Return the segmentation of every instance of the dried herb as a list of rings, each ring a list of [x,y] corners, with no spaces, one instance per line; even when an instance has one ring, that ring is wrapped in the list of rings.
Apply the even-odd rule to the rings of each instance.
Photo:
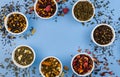
[[[73,11],[74,15],[78,20],[83,21],[88,21],[90,18],[91,20],[91,18],[94,14],[94,9],[91,3],[87,1],[80,1],[74,6]]]
[[[105,25],[100,25],[102,26],[97,27],[94,32],[93,35],[94,38],[97,43],[101,45],[105,45],[110,43],[112,41],[113,37],[113,32],[111,28],[109,26]]]
[[[84,54],[79,54],[81,55],[77,55],[73,60],[72,66],[75,72],[80,75],[84,75],[90,72],[93,68],[93,61],[89,56]]]
[[[54,0],[38,0],[38,1],[35,6],[36,8],[35,9],[37,13],[40,17],[47,18],[49,18],[54,15],[57,9],[57,6]]]
[[[24,66],[31,64],[33,62],[34,56],[33,52],[29,47],[21,46],[22,47],[18,47],[15,51],[15,52],[14,56],[15,54],[14,58],[17,63]]]
[[[69,70],[68,66],[65,66],[63,67],[65,71],[68,71]]]
[[[8,31],[12,32],[13,33],[20,33],[24,31],[26,29],[27,25],[27,21],[25,17],[21,14],[14,13],[10,15],[7,20],[7,27]]]
[[[41,68],[41,71],[45,77],[55,77],[60,75],[62,68],[61,64],[56,58],[52,57],[48,58],[43,61],[42,60],[41,66],[40,70]]]

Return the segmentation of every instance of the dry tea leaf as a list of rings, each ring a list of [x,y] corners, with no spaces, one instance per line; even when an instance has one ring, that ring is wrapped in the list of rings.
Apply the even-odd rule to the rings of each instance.
[[[65,66],[63,67],[65,71],[68,71],[69,70],[68,66]]]
[[[31,32],[32,34],[33,35],[34,35],[36,31],[37,30],[33,28]]]

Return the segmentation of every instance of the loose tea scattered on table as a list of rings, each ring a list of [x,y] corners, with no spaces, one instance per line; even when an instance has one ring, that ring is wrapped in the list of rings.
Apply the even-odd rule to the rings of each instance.
[[[7,20],[7,27],[10,32],[15,33],[20,33],[24,31],[27,26],[27,21],[23,15],[15,13],[14,13],[10,15]]]
[[[91,25],[95,25],[100,23],[103,22],[110,24],[115,24],[116,28],[116,32],[118,36],[116,39],[118,41],[119,41],[120,29],[119,24],[120,26],[120,21],[116,21],[115,19],[115,23],[113,19],[115,14],[114,13],[115,9],[110,7],[109,8],[110,1],[108,0],[90,0],[93,1],[95,6],[98,11],[93,19],[96,21],[91,21],[87,23],[85,23],[83,24],[87,26]],[[21,8],[26,8],[28,7],[28,9],[25,10],[28,10],[29,8],[29,7],[33,6],[34,4],[30,2],[35,0],[23,0],[23,2],[25,1],[27,2],[23,4],[25,5],[20,4],[22,3],[17,2],[17,5],[16,2],[12,2],[8,3],[3,6],[1,6],[0,15],[0,21],[1,21],[0,25],[1,29],[0,27],[0,33],[2,34],[1,38],[2,38],[1,42],[4,43],[1,45],[3,45],[13,44],[12,40],[13,42],[14,40],[19,37],[16,37],[14,36],[14,39],[11,39],[12,36],[13,38],[13,35],[9,35],[5,30],[3,23],[3,20],[5,16],[6,15],[13,10],[21,11]],[[8,55],[4,58],[6,59],[7,57],[10,61],[8,62],[3,61],[5,60],[0,61],[2,63],[4,63],[5,62],[4,67],[6,68],[1,68],[1,70],[5,70],[6,70],[4,74],[2,71],[0,73],[1,73],[0,76],[6,77],[7,75],[8,77],[10,73],[13,76],[17,77],[22,75],[22,77],[29,77],[27,76],[32,77],[32,76],[34,77],[38,76],[38,72],[36,72],[39,69],[33,69],[33,67],[30,67],[30,69],[20,69],[15,66],[14,65],[12,61],[9,59],[11,58],[7,56],[10,54],[5,54]],[[109,58],[111,58],[115,57],[113,51],[115,51],[111,49],[113,49],[113,46],[107,47],[108,48],[103,48],[96,46],[92,46],[94,45],[90,46],[93,48],[94,53],[95,53],[97,58],[98,64],[95,71],[93,71],[92,76],[88,76],[90,77],[97,76],[95,75],[100,76],[102,76],[99,74],[105,71],[107,70],[105,70],[103,71],[103,66],[101,65],[103,65],[101,61],[103,61],[105,60],[101,58],[107,55],[113,55]],[[34,15],[34,12],[30,13],[29,14],[29,10],[27,13],[28,17],[34,19],[34,20],[36,19],[36,15]],[[62,4],[59,4],[60,7],[64,8],[64,4],[72,4],[67,2],[63,4],[62,3],[62,2],[59,1],[64,1],[65,0],[60,0],[58,1]],[[63,16],[62,13],[62,12],[59,8],[59,11],[60,15],[56,17],[59,18],[59,16]],[[114,75],[111,76],[118,77],[119,77],[119,75],[113,71]],[[69,74],[70,73],[65,73],[65,76],[69,77]],[[34,70],[35,71],[35,74],[31,74],[32,70]],[[75,1],[76,1],[78,0],[71,0],[73,1],[72,3],[73,5]],[[70,76],[71,77],[77,77],[74,73],[73,76]],[[104,22],[103,17],[107,18],[106,19]],[[111,67],[108,66],[110,70],[112,70]],[[6,52],[12,53],[9,50]],[[106,61],[110,64],[108,65],[112,64],[108,61]],[[113,62],[113,65],[117,63],[115,62]],[[10,6],[14,7],[12,8],[12,10]],[[57,18],[56,20],[59,22],[59,21]],[[105,76],[108,75],[107,73]],[[25,7],[22,7],[23,5]],[[31,37],[26,37],[29,38]],[[70,0],[69,2],[71,2]],[[25,34],[24,36],[26,36]],[[2,51],[4,51],[3,49]],[[63,75],[62,77],[64,77]],[[67,1],[69,0],[66,0]],[[14,4],[11,4],[12,3]],[[10,40],[10,43],[9,42]],[[102,51],[104,52],[101,52]],[[103,60],[100,60],[101,59]]]
[[[91,19],[91,18],[94,14],[94,9],[91,3],[87,1],[80,1],[74,6],[73,11],[74,15],[78,20],[82,21],[86,21],[90,19]]]
[[[77,55],[73,60],[72,66],[75,72],[80,75],[84,75],[88,73],[92,70],[93,66],[93,61],[89,56],[84,54],[79,54],[81,55]]]
[[[41,69],[40,67],[41,71],[45,77],[54,77],[59,76],[60,72],[61,74],[61,69],[62,67],[60,63],[56,58],[51,57],[46,59],[41,63]]]
[[[24,66],[31,64],[34,58],[34,56],[33,52],[30,48],[25,46],[20,46],[22,47],[18,47],[15,51],[15,53],[14,58],[17,63]]]
[[[37,13],[40,17],[47,18],[49,18],[54,15],[57,9],[57,6],[54,0],[38,0],[38,1],[35,6],[36,6],[36,9],[35,9]]]
[[[103,45],[109,44],[112,40],[113,38],[113,32],[111,28],[109,26],[105,25],[100,25],[102,26],[97,27],[94,32],[93,35],[94,38],[97,43]]]

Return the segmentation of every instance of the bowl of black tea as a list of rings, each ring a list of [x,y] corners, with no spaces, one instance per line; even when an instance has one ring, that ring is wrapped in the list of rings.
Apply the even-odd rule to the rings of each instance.
[[[113,28],[111,28],[113,27],[107,24],[100,24],[97,26],[92,30],[91,37],[93,41],[96,45],[104,47],[107,46],[111,45],[114,41],[115,39],[115,32]]]
[[[89,1],[87,0],[79,0],[73,5],[72,12],[73,18],[79,22],[88,22],[89,21],[94,17],[95,11],[94,5]]]
[[[16,35],[21,34],[24,32],[25,32],[28,27],[28,22],[27,18],[23,13],[19,12],[13,12],[9,13],[6,17],[4,22],[6,30],[10,33],[13,34],[18,34]]]
[[[35,53],[33,49],[29,46],[25,45],[21,45],[17,47],[16,47],[13,52],[12,55],[12,59],[15,65],[21,68],[25,68],[29,67],[34,63],[35,59]]]

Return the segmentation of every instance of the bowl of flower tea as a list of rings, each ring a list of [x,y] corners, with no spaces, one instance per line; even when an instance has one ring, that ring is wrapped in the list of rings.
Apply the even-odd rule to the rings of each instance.
[[[23,13],[19,12],[12,12],[10,13],[6,16],[4,24],[5,24],[5,27],[8,32],[12,34],[21,34],[26,31],[26,30],[28,27],[28,22],[27,18]]]
[[[35,57],[35,52],[34,51],[30,46],[24,45],[20,45],[18,46],[14,49],[14,50],[12,54],[12,59],[14,64],[20,68],[25,68],[29,67],[34,63],[35,59],[36,55]]]
[[[79,22],[88,22],[89,21],[94,17],[95,11],[94,5],[88,0],[79,0],[73,5],[72,12],[73,18]]]
[[[61,61],[57,58],[53,56],[49,56],[45,58],[40,62],[40,64],[39,69],[42,76],[43,77],[59,77],[61,75],[62,71],[62,65]]]
[[[56,0],[36,0],[36,2],[34,6],[34,9],[37,16],[43,19],[49,19],[56,15],[58,8],[58,6]]]
[[[97,26],[92,30],[91,37],[93,41],[96,45],[104,47],[107,46],[111,45],[114,41],[115,39],[115,32],[113,28],[111,28],[113,27],[107,24],[100,24]]]
[[[85,53],[80,53],[76,55],[72,58],[71,65],[71,67],[74,73],[79,76],[87,76],[91,74],[94,69],[94,63],[93,59],[89,54]]]

